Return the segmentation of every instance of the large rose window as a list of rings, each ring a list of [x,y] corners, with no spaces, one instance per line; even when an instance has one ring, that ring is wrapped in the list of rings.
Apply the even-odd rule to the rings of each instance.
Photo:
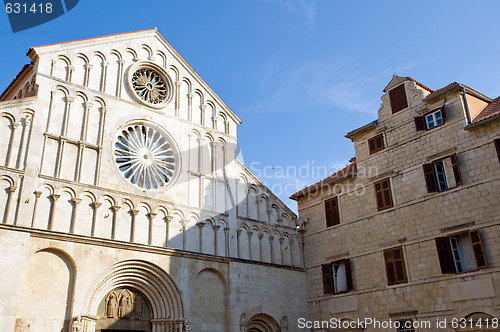
[[[114,159],[122,175],[132,184],[142,189],[160,189],[166,187],[173,179],[176,169],[176,154],[173,146],[164,134],[154,128],[145,124],[136,124],[125,127],[117,137],[114,144]]]

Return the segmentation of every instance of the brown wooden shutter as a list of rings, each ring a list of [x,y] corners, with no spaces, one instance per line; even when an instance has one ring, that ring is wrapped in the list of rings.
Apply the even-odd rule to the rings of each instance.
[[[380,134],[375,137],[377,149],[379,152],[379,150],[383,150],[385,147],[383,136],[383,134]]]
[[[375,140],[373,139],[369,139],[368,141],[369,147],[369,151],[371,155],[376,149],[376,147]]]
[[[377,203],[377,208],[379,211],[393,206],[391,189],[390,187],[390,183],[389,179],[385,179],[380,181],[379,181],[374,184]]]
[[[324,294],[332,294],[334,293],[333,282],[333,277],[332,273],[331,264],[330,263],[321,265],[323,282]]]
[[[441,270],[442,274],[456,273],[456,269],[455,266],[448,237],[439,237],[435,239]]]
[[[427,130],[427,126],[426,124],[425,117],[423,116],[418,116],[420,117],[415,117],[414,120],[417,132],[418,131],[420,131]]]
[[[403,255],[401,246],[397,248],[393,248],[384,250],[384,257],[388,282],[388,285],[390,285],[407,282],[406,271],[405,271]]]
[[[344,259],[345,270],[347,283],[347,290],[349,291],[353,290],[352,269],[351,271],[351,268],[350,259]]]
[[[483,268],[487,267],[487,264],[485,256],[481,238],[480,235],[479,230],[472,230],[469,232],[472,244],[475,257],[477,266],[479,268]]]
[[[427,187],[428,192],[437,192],[438,190],[437,179],[436,175],[434,171],[434,167],[432,163],[427,163],[429,164],[423,164],[424,175]]]
[[[441,111],[442,121],[443,119],[443,124],[447,121],[448,117],[447,119],[447,114],[445,109],[445,105],[443,105],[440,110]]]
[[[335,197],[333,198],[325,201],[325,209],[326,223],[327,227],[328,227],[339,224],[340,222],[339,210],[338,205],[338,199],[339,198]]]
[[[402,84],[397,87],[389,91],[390,102],[391,102],[392,113],[395,113],[407,107],[407,102],[404,84]]]
[[[401,282],[405,282],[407,281],[405,269],[403,256],[402,249],[401,247],[394,249],[393,253],[395,270],[396,274],[396,279],[398,283]]]
[[[376,195],[377,205],[378,210],[382,210],[384,207],[384,201],[382,188],[382,184],[380,182],[376,182],[378,183],[375,183],[375,191]]]
[[[385,147],[384,141],[383,138],[383,134],[379,134],[379,135],[373,137],[369,139],[368,140],[369,150],[370,154],[383,150]]]
[[[393,205],[392,201],[392,197],[389,179],[385,179],[382,183],[383,190],[384,192],[384,200],[385,206],[386,208],[394,206]]]
[[[497,154],[499,161],[500,163],[500,139],[495,139],[494,142]]]
[[[386,249],[388,250],[384,250],[384,256],[386,271],[388,283],[390,285],[396,283],[396,277],[394,265],[393,253],[392,249]]]
[[[454,154],[450,156],[452,166],[455,178],[456,184],[458,185],[462,183],[462,179],[460,171],[458,164],[457,158],[456,154]]]

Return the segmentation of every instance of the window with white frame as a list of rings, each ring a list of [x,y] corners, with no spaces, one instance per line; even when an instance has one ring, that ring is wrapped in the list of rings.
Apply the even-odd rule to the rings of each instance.
[[[426,124],[427,129],[430,129],[440,125],[444,123],[441,110],[439,110],[437,111],[432,113],[425,116]]]
[[[447,121],[447,114],[445,108],[445,104],[443,106],[428,113],[414,118],[416,129],[418,131],[422,131],[429,130],[442,125]]]
[[[439,237],[435,239],[439,259],[442,273],[457,273],[471,271],[487,267],[487,265],[481,238],[479,230],[472,230],[470,231],[456,234],[445,237]]]
[[[456,154],[452,155],[423,165],[424,175],[428,191],[429,192],[438,192],[453,188],[462,183],[462,179]]]
[[[324,294],[335,294],[344,293],[349,291],[353,289],[352,277],[351,270],[350,259],[344,259],[336,261],[321,265],[322,271],[324,291]]]

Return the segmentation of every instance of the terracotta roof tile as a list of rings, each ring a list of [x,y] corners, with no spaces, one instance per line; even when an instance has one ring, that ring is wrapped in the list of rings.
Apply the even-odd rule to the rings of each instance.
[[[432,99],[432,98],[450,90],[456,87],[462,87],[466,88],[469,92],[475,94],[479,97],[489,101],[491,99],[474,89],[471,88],[463,84],[455,82],[452,82],[446,86],[431,93],[424,98],[424,102],[426,100]]]
[[[431,89],[421,83],[410,77],[406,77],[406,78],[415,82],[415,84],[427,90],[432,93],[433,92],[435,91]]]
[[[292,199],[296,199],[306,194],[307,193],[319,188],[338,179],[346,176],[355,172],[356,172],[357,168],[356,163],[354,162],[342,169],[328,177],[299,191],[294,194],[289,198]]]
[[[491,118],[495,116],[500,115],[500,97],[497,97],[488,105],[485,108],[478,116],[476,116],[471,123],[471,125],[473,125]]]

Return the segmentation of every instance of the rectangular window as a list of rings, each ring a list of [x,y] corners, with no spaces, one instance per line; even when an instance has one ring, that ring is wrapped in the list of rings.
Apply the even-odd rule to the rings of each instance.
[[[383,134],[380,134],[376,136],[369,139],[368,138],[368,142],[369,150],[370,154],[383,150],[385,147],[384,141],[383,138]]]
[[[404,85],[403,83],[395,88],[389,91],[389,96],[391,105],[392,113],[395,113],[407,107],[408,106],[407,101]]]
[[[499,161],[500,163],[500,139],[495,139],[494,142],[497,154]]]
[[[407,281],[402,250],[402,247],[387,249],[383,251],[384,257],[385,262],[388,285],[392,285],[402,283],[406,283]]]
[[[456,154],[454,154],[445,158],[423,165],[424,175],[427,187],[428,192],[437,192],[456,187],[457,186],[462,183],[461,173],[459,168],[457,159]]]
[[[335,294],[344,293],[349,291],[353,289],[352,276],[351,270],[350,259],[344,259],[332,262],[322,265],[322,272],[323,280],[324,294]]]
[[[382,180],[374,183],[377,206],[378,211],[380,211],[388,208],[393,207],[392,193],[391,192],[390,182],[389,178]]]
[[[441,125],[445,123],[447,118],[444,104],[442,107],[429,113],[425,115],[414,118],[416,129],[418,131],[431,129]]]
[[[325,210],[326,223],[327,227],[332,227],[330,226],[336,225],[340,223],[339,206],[337,197],[336,197],[329,199],[324,202]]]
[[[465,272],[487,267],[484,251],[479,231],[477,230],[474,230],[445,237],[440,237],[435,239],[439,260],[442,274]]]

